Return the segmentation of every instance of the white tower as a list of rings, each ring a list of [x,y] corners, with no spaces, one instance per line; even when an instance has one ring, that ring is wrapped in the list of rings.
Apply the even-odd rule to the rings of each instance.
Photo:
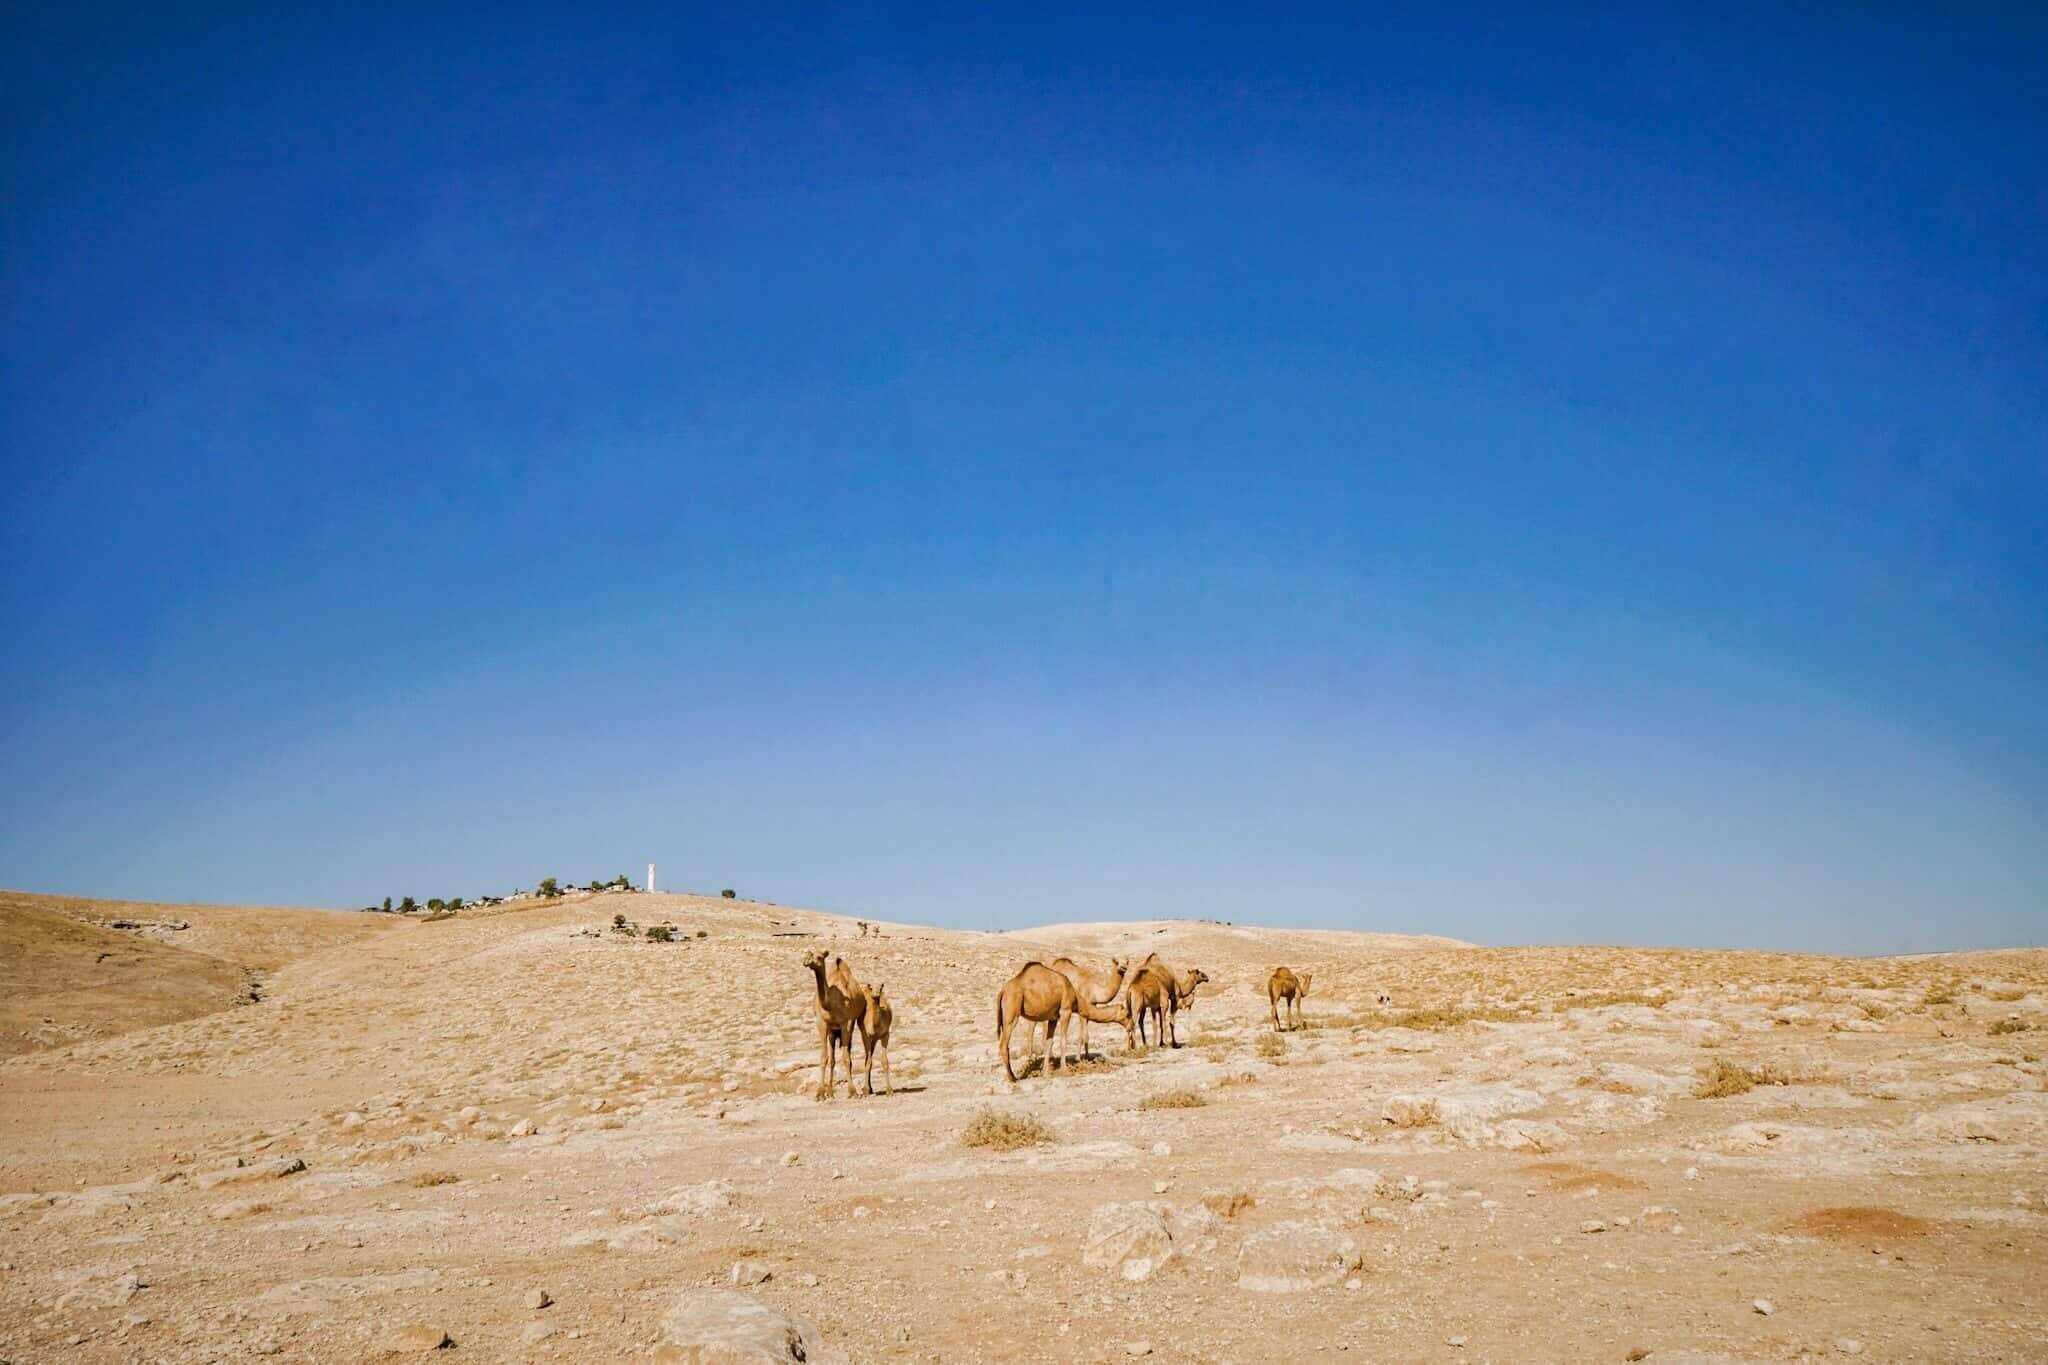
[[[655,891],[655,864],[651,862],[648,865],[646,888],[647,892],[652,893]]]

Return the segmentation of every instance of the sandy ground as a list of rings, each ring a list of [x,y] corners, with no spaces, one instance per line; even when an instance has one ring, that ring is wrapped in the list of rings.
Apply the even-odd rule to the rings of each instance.
[[[616,894],[418,922],[285,911],[134,907],[2,895],[13,1055],[0,1062],[0,1360],[363,1360],[441,1343],[471,1360],[767,1359],[852,1360],[1773,1360],[1852,1354],[1878,1360],[2048,1360],[2048,951],[1877,960],[1621,949],[1478,949],[1436,940],[1185,923],[1074,924],[993,936],[890,924],[876,940],[838,917],[744,902]],[[1121,1028],[1094,1026],[1095,1063],[1006,1085],[992,1053],[993,997],[1022,961],[1058,953],[1151,953],[1214,977],[1179,1021],[1182,1048],[1127,1054]],[[812,983],[801,956],[817,946],[842,954],[897,1007],[892,1094],[818,1103]],[[169,1021],[137,1006],[151,963],[110,978],[98,953],[145,949],[204,957],[158,959],[201,983]],[[1306,1030],[1273,1036],[1263,982],[1277,963],[1314,973]],[[971,1118],[987,1107],[1041,1121],[1053,1140],[1009,1152],[962,1145]],[[742,1318],[750,1295],[781,1356],[712,1355],[703,1315]],[[193,925],[70,936],[58,925],[125,916]],[[680,926],[672,945],[610,933],[613,914]],[[37,1015],[23,964],[32,953],[68,1013]],[[1701,1079],[1724,1063],[1743,1079],[1701,1098]]]

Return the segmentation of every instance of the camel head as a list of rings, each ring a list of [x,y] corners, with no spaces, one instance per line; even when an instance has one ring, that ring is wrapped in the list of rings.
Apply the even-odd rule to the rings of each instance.
[[[1298,977],[1300,994],[1305,997],[1309,992],[1312,976],[1310,972],[1301,972]]]
[[[1110,968],[1117,980],[1119,991],[1127,983],[1132,967],[1130,961],[1124,958],[1118,958],[1113,956],[1110,960]]]
[[[825,970],[827,965],[827,955],[823,949],[815,949],[804,955],[803,964],[806,968],[821,972]]]
[[[1191,1010],[1196,987],[1212,979],[1199,967],[1191,970],[1184,995]]]

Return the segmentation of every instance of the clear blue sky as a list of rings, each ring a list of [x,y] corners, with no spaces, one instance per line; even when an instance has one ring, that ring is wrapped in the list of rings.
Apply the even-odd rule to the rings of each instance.
[[[663,868],[668,884],[970,927],[1155,914],[1444,933],[1493,942],[1592,940],[1874,951],[2048,941],[2048,22],[2039,8],[1544,16],[1478,9],[918,11],[368,12],[321,19],[84,7],[0,19],[0,344],[0,885],[114,896],[349,905]]]

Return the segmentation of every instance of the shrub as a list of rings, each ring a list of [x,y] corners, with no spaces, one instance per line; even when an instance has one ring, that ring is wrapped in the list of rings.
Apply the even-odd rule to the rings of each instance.
[[[419,1172],[413,1176],[409,1183],[416,1187],[426,1188],[455,1183],[461,1178],[452,1172],[444,1171]]]
[[[446,902],[441,898],[430,898],[427,904],[428,910],[432,912],[439,912],[446,908]]]
[[[627,922],[626,916],[622,913],[616,913],[612,919],[612,927],[615,929],[625,929]]]
[[[1744,1093],[1759,1085],[1786,1085],[1798,1083],[1799,1077],[1774,1063],[1766,1063],[1753,1067],[1744,1066],[1724,1059],[1717,1059],[1710,1070],[1702,1076],[1694,1092],[1698,1098],[1718,1098]]]
[[[1988,1031],[1991,1036],[2009,1035],[2028,1031],[2032,1027],[2027,1022],[2016,1019],[2001,1019],[1991,1024]]]
[[[1929,987],[1922,1002],[1929,1006],[1953,1004],[1956,995],[1952,986],[1943,986]]]
[[[545,877],[539,882],[537,890],[538,895],[546,899],[558,898],[560,894],[556,877]]]
[[[388,896],[383,899],[382,906],[383,913],[392,913],[392,898]]]
[[[984,1107],[973,1115],[962,1135],[962,1145],[1004,1151],[1056,1142],[1056,1136],[1043,1122],[1031,1115]]]
[[[407,914],[416,913],[419,907],[412,896],[405,896],[401,902],[398,912]]]
[[[450,899],[447,903],[447,908],[451,910],[461,910],[464,906],[464,898],[458,896]]]
[[[1138,1108],[1144,1111],[1205,1107],[1209,1101],[1200,1092],[1190,1088],[1178,1088],[1149,1095],[1140,1101]]]
[[[727,899],[736,899],[736,892],[732,889],[728,888],[721,891],[721,897]]]
[[[1284,1055],[1287,1046],[1277,1033],[1262,1033],[1254,1047],[1256,1051],[1261,1057],[1274,1058]]]
[[[646,937],[650,940],[665,943],[674,941],[674,933],[671,926],[663,924],[651,926],[646,930]]]

